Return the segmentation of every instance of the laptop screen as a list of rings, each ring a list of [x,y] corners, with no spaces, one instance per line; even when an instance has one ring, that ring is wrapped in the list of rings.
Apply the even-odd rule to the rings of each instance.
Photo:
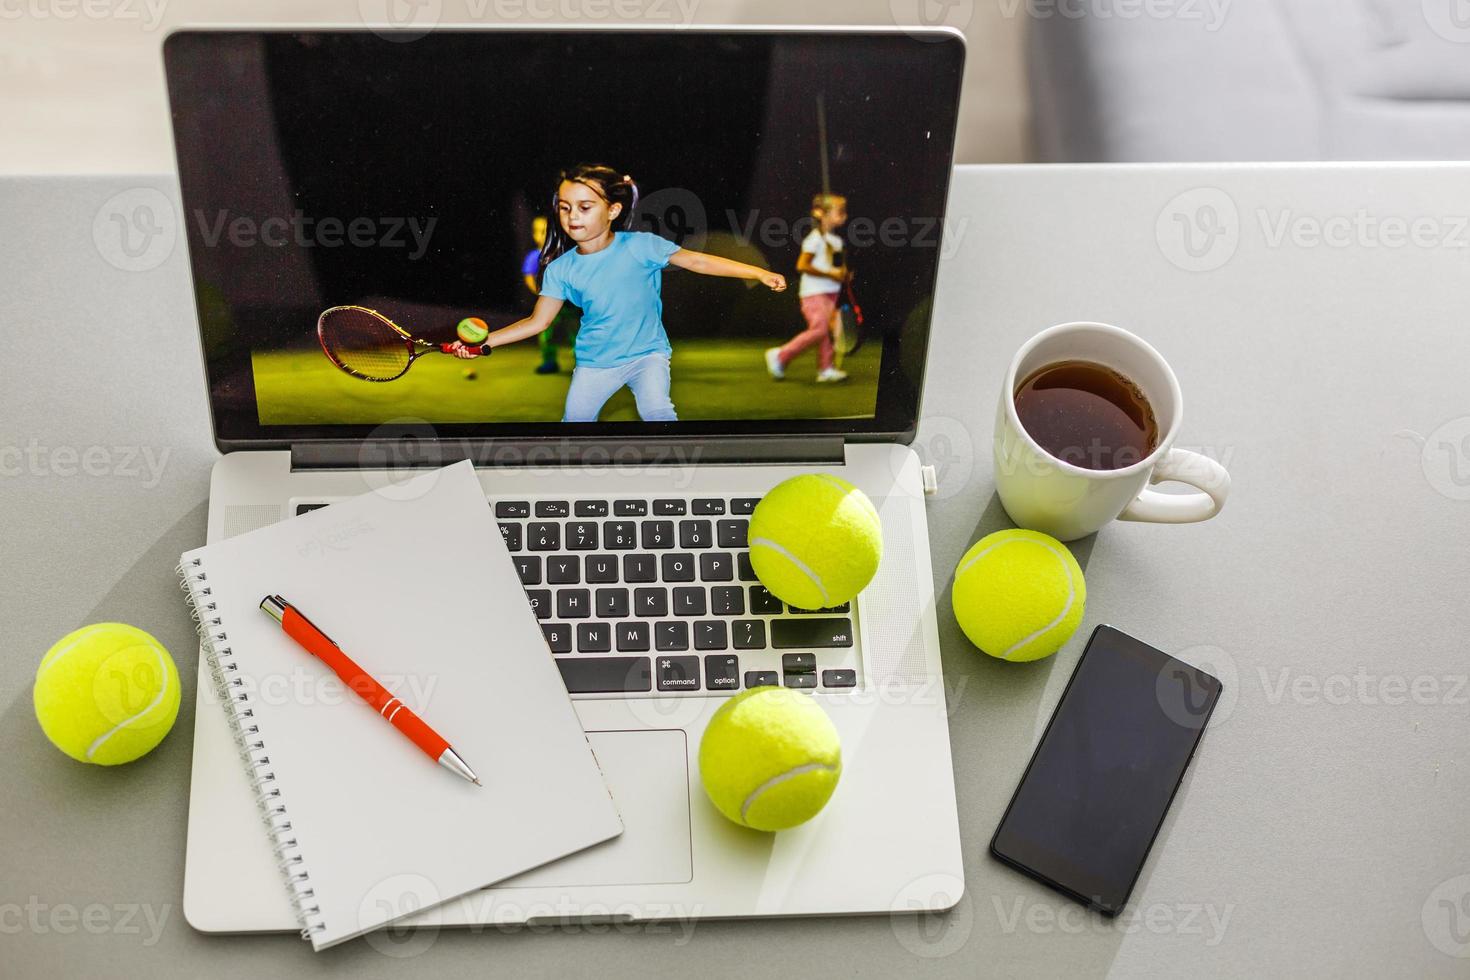
[[[438,30],[422,35],[362,30],[315,32],[179,32],[164,45],[183,207],[217,441],[226,447],[369,437],[377,427],[413,419],[454,437],[833,433],[882,439],[914,429],[939,260],[960,238],[944,220],[964,50],[959,37],[943,32]]]

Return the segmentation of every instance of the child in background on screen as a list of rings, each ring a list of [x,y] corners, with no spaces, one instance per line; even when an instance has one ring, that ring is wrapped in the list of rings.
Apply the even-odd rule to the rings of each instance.
[[[817,349],[818,373],[815,380],[819,383],[843,382],[848,376],[834,365],[833,322],[841,292],[851,275],[844,258],[844,240],[836,233],[848,220],[846,197],[833,194],[819,194],[813,200],[812,213],[816,226],[804,241],[799,259],[801,310],[807,325],[805,329],[781,347],[771,348],[764,353],[769,374],[776,380],[784,380],[786,368],[800,354],[814,345]]]
[[[538,215],[532,221],[532,236],[535,247],[528,252],[524,258],[521,270],[523,284],[527,292],[521,295],[527,298],[523,311],[530,312],[540,291],[539,280],[541,269],[540,257],[547,239],[548,229],[548,218]],[[555,334],[558,323],[553,323],[537,337],[543,361],[533,371],[537,374],[554,374],[559,372]]]
[[[607,401],[625,386],[632,390],[640,419],[646,422],[678,421],[670,393],[672,351],[662,320],[662,270],[670,265],[704,275],[757,281],[778,293],[787,287],[784,276],[726,258],[686,250],[657,235],[630,231],[639,195],[633,177],[604,166],[583,164],[564,172],[553,197],[554,224],[541,254],[542,279],[539,298],[532,315],[491,333],[486,344],[492,348],[528,339],[547,329],[566,302],[584,311],[575,344],[576,365],[567,394],[563,422],[595,422]],[[478,356],[480,348],[456,343],[454,353],[463,359]]]

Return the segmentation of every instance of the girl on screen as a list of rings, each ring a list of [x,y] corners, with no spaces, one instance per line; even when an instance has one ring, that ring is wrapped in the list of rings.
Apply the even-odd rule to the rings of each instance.
[[[814,198],[811,214],[816,226],[803,242],[797,269],[802,275],[800,286],[801,308],[807,327],[781,347],[770,348],[764,353],[767,369],[773,379],[782,380],[790,363],[808,348],[816,347],[818,366],[817,383],[833,383],[847,380],[847,374],[836,367],[832,334],[840,294],[852,275],[844,260],[844,241],[837,233],[847,221],[847,199],[840,195],[823,192]]]
[[[777,292],[787,289],[784,276],[722,257],[686,250],[657,235],[630,230],[640,193],[632,177],[606,166],[583,164],[563,172],[552,201],[553,225],[541,254],[542,284],[532,315],[490,334],[486,344],[493,348],[528,339],[547,329],[566,302],[584,311],[574,347],[576,362],[566,400],[563,422],[595,422],[606,402],[624,386],[632,390],[640,419],[646,422],[678,421],[670,395],[671,346],[662,321],[662,270],[669,265],[700,274],[757,281]],[[479,356],[479,348],[456,343],[453,352],[462,359]]]

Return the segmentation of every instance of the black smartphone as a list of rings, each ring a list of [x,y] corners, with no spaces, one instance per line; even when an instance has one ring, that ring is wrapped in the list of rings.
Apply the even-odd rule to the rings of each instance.
[[[1109,916],[1120,913],[1127,901],[1221,693],[1220,680],[1109,626],[1099,626],[1093,633],[992,840],[989,850],[998,860]]]

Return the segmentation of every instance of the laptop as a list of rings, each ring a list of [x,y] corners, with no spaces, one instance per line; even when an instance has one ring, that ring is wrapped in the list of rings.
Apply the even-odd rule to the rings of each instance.
[[[402,33],[388,29],[179,31],[165,40],[165,63],[213,434],[221,455],[212,472],[207,540],[218,541],[461,459],[471,459],[627,828],[619,839],[429,910],[408,921],[463,925],[881,913],[948,909],[961,899],[963,873],[925,509],[934,478],[912,449],[924,380],[964,57],[960,35],[942,30],[440,28]],[[845,770],[831,802],[813,821],[776,835],[746,830],[721,817],[704,795],[696,770],[699,740],[713,713],[736,692],[773,683],[810,692],[838,727]],[[210,933],[292,931],[297,923],[211,684],[200,676],[183,906],[188,922]],[[778,481],[815,471],[836,474],[867,492],[881,518],[885,552],[875,580],[855,601],[819,610],[792,609],[761,587],[750,567],[746,535],[753,506]],[[400,330],[394,380],[364,380],[333,357],[322,314],[347,306]],[[369,899],[414,912],[413,889],[388,882]],[[482,330],[505,342],[479,357]]]

